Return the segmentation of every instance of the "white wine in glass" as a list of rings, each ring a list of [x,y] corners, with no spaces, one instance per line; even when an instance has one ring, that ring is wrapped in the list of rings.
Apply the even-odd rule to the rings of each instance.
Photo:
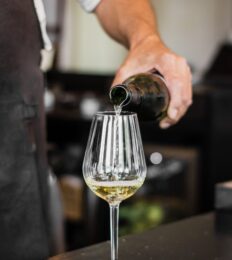
[[[120,202],[132,196],[143,184],[146,174],[146,165],[137,116],[135,113],[127,112],[115,113],[117,112],[98,112],[93,119],[88,142],[86,149],[83,165],[83,172],[84,178],[88,186],[95,194],[108,202],[110,206],[111,240],[111,260],[118,260],[118,214]]]

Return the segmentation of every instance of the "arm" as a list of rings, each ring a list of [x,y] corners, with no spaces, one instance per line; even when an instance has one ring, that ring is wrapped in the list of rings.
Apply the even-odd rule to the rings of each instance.
[[[168,117],[162,120],[160,124],[161,128],[166,128],[175,123],[184,115],[192,101],[191,75],[190,70],[184,58],[177,55],[167,48],[160,38],[154,12],[150,4],[149,0],[102,0],[95,10],[95,12],[106,32],[113,38],[129,49],[128,56],[116,74],[116,76],[113,84],[120,83],[128,77],[137,73],[147,71],[153,68],[158,69],[164,76],[170,93],[171,99],[168,111]]]
[[[110,36],[128,48],[133,48],[141,41],[150,35],[158,35],[155,17],[149,1],[145,0],[102,0],[96,9],[96,13],[103,27]]]

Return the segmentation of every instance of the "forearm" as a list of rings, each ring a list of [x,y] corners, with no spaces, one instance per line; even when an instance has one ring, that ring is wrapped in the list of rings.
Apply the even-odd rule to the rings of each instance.
[[[139,44],[144,39],[150,35],[156,36],[158,41],[159,39],[160,41],[157,27],[155,15],[149,0],[102,0],[96,9],[95,12],[99,19],[103,27],[108,34],[117,41],[121,43],[128,48],[132,48]]]
[[[155,15],[150,3],[149,0],[102,0],[95,10],[95,11],[103,27],[110,36],[125,46],[129,49],[128,55],[116,73],[113,85],[119,84],[132,75],[142,72],[148,71],[155,68],[164,76],[170,95],[170,103],[168,108],[167,117],[162,120],[160,124],[161,128],[166,128],[176,123],[184,115],[192,101],[191,73],[185,59],[171,51],[169,48],[167,48],[160,38],[157,27]]]

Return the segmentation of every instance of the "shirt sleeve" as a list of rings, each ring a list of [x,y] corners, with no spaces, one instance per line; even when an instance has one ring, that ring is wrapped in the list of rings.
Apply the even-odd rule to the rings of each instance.
[[[92,12],[100,2],[102,0],[78,0],[82,7],[86,12]]]

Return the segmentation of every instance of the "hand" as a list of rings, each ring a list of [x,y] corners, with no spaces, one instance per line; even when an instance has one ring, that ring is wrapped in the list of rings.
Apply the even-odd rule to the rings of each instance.
[[[174,53],[166,47],[156,35],[150,35],[135,45],[131,47],[126,59],[116,74],[113,85],[121,83],[130,76],[137,73],[146,72],[154,68],[158,70],[164,77],[170,93],[170,103],[168,108],[167,117],[160,122],[160,127],[165,129],[178,122],[180,119],[186,112],[188,108],[192,103],[192,97],[191,74],[189,67],[184,58],[181,57]]]

